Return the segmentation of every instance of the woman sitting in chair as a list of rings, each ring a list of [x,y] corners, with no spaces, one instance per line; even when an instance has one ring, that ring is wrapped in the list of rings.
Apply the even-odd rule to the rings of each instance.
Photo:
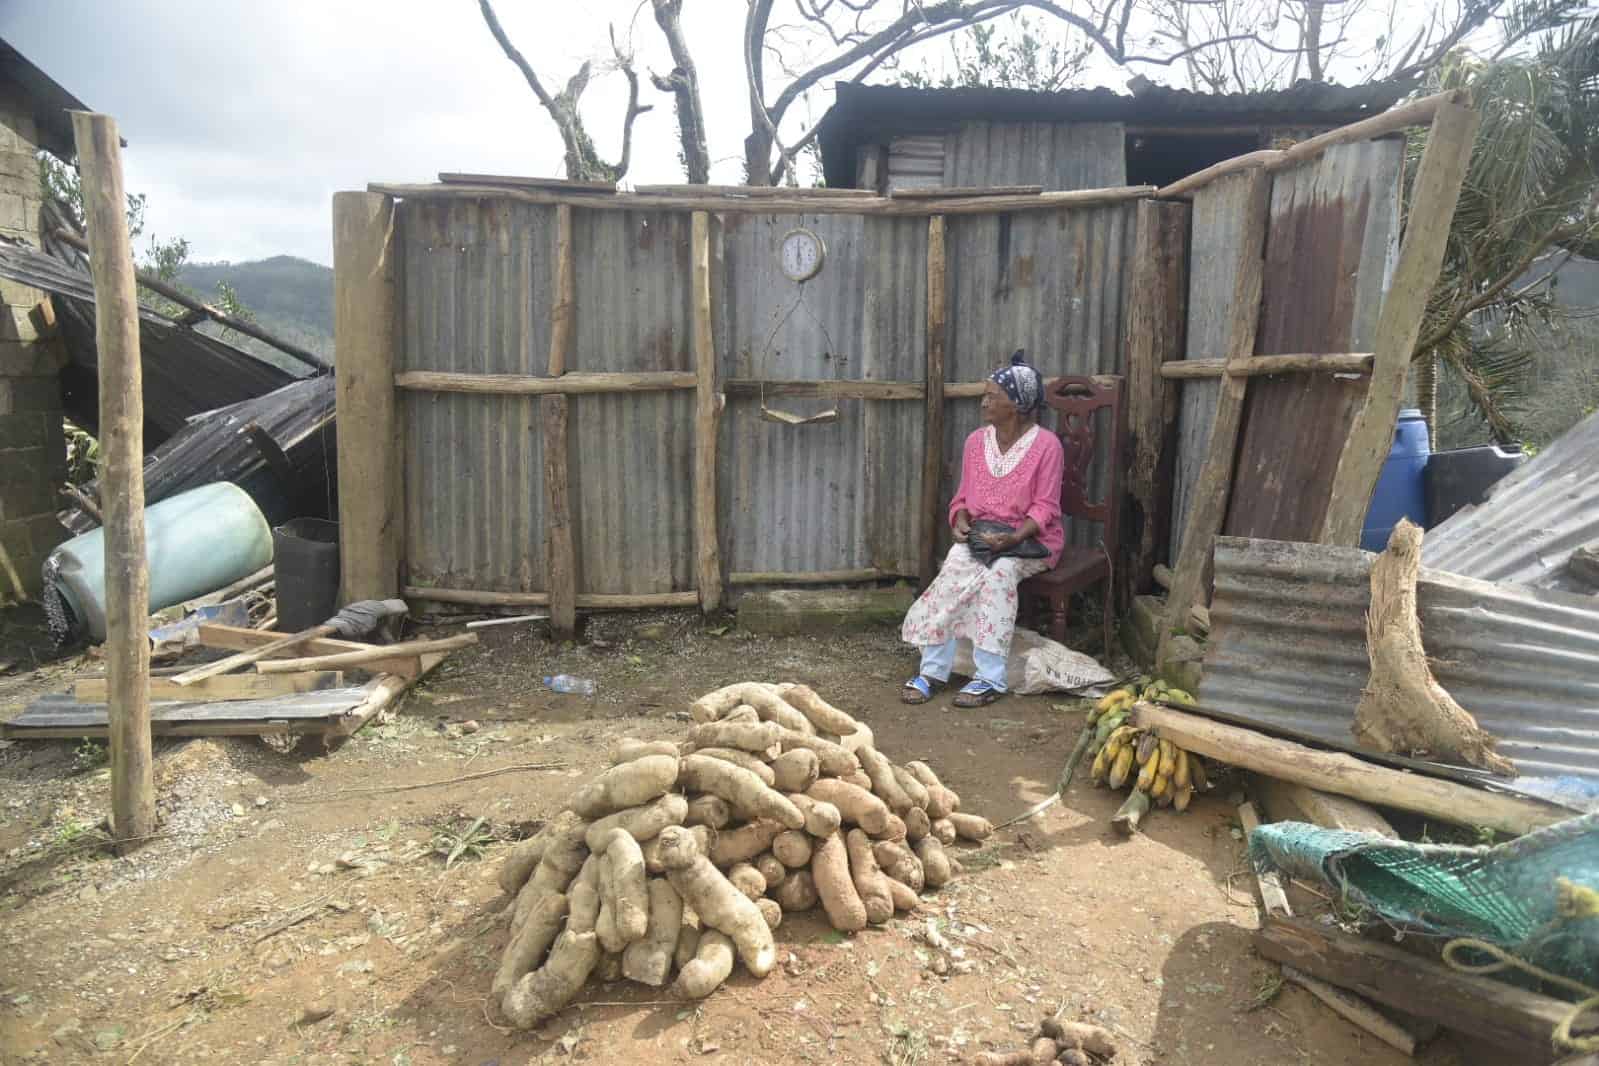
[[[959,638],[972,642],[976,676],[955,697],[957,707],[979,707],[996,701],[1007,691],[1006,666],[1018,608],[1018,583],[1053,567],[1065,543],[1060,504],[1064,459],[1059,437],[1038,425],[1035,418],[1044,401],[1044,384],[1036,369],[1025,363],[1019,350],[1008,365],[990,374],[981,403],[982,426],[965,441],[961,481],[948,510],[955,541],[939,573],[906,615],[901,638],[921,649],[921,670],[901,690],[904,703],[925,704],[949,679]]]

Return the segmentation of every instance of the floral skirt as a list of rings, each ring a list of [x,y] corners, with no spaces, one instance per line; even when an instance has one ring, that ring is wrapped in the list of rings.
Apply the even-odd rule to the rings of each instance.
[[[1018,607],[1017,587],[1022,580],[1050,569],[1046,560],[1004,557],[987,568],[976,560],[963,543],[953,545],[937,577],[909,610],[902,627],[902,640],[919,647],[944,644],[953,639],[969,639],[976,648],[1003,657],[1009,654]]]

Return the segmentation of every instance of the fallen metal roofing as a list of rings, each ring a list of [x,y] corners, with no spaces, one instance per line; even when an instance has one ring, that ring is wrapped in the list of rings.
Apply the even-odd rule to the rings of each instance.
[[[1215,590],[1201,692],[1204,703],[1243,719],[1343,744],[1350,744],[1354,713],[1369,672],[1365,636],[1372,554],[1355,549],[1276,541],[1219,537],[1215,548]],[[1501,786],[1548,797],[1531,779],[1568,775],[1599,780],[1599,600],[1555,591],[1492,583],[1424,568],[1418,588],[1418,607],[1424,642],[1438,681],[1500,741],[1499,749],[1525,777]]]
[[[76,154],[75,139],[69,112],[92,110],[25,57],[8,42],[0,38],[0,80],[18,94],[34,120],[37,132],[35,143],[63,160],[71,160]]]
[[[1570,576],[1565,566],[1575,548],[1599,542],[1599,414],[1591,414],[1539,454],[1494,485],[1484,503],[1464,508],[1425,535],[1422,558],[1427,566],[1474,578],[1580,593],[1593,591]]]
[[[321,690],[259,699],[203,702],[157,701],[151,702],[151,732],[155,736],[286,734],[324,733],[341,729],[348,714],[364,704],[371,686]],[[107,704],[79,702],[69,693],[53,693],[38,698],[12,721],[0,724],[0,735],[12,740],[66,737],[104,737],[107,733]]]
[[[144,409],[150,446],[181,430],[193,416],[266,394],[318,369],[285,356],[275,364],[140,306],[140,345],[144,384]],[[0,239],[0,276],[53,294],[59,329],[71,362],[63,373],[63,402],[72,421],[95,432],[98,419],[97,356],[93,278],[71,265],[21,242]]]
[[[818,135],[827,186],[846,189],[855,185],[855,148],[882,135],[951,130],[963,122],[1112,122],[1160,126],[1253,125],[1280,127],[1345,125],[1387,110],[1414,88],[1410,82],[1376,82],[1352,87],[1303,81],[1283,90],[1212,95],[1146,84],[1131,96],[1103,88],[1049,92],[983,87],[936,89],[836,83],[834,104],[820,121]]]

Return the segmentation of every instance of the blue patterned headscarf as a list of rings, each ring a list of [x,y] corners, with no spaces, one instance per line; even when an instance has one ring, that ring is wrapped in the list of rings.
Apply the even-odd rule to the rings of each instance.
[[[1043,387],[1041,375],[1035,368],[1025,362],[1025,349],[1017,349],[1011,357],[1010,365],[994,371],[988,378],[1001,387],[1020,413],[1028,416],[1043,405]]]

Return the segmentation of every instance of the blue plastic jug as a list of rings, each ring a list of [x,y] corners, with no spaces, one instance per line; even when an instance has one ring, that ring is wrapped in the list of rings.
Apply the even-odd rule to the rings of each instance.
[[[1427,426],[1419,409],[1402,409],[1399,414],[1392,446],[1379,478],[1365,521],[1360,542],[1361,547],[1369,551],[1379,552],[1385,549],[1392,530],[1403,517],[1418,525],[1425,526],[1427,513],[1425,471],[1431,454]]]

